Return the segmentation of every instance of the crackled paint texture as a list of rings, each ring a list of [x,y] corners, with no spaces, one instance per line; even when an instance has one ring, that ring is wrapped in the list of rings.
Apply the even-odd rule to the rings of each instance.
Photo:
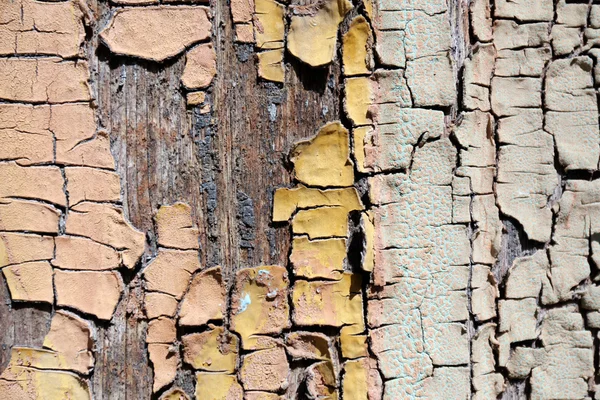
[[[600,4],[567,1],[345,0],[233,0],[229,2],[174,0],[9,0],[0,4],[0,265],[2,280],[0,319],[0,399],[198,399],[231,400],[320,399],[385,400],[410,399],[599,399],[600,275],[600,135],[597,92],[600,78]]]

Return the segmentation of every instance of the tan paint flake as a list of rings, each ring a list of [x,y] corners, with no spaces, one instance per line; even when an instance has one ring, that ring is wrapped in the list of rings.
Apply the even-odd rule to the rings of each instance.
[[[54,103],[83,101],[89,101],[91,97],[88,83],[89,75],[88,64],[84,61],[64,61],[58,58],[51,57],[42,59],[22,58],[0,58],[0,99],[27,102],[40,102]]]
[[[152,343],[148,345],[148,350],[149,358],[153,366],[154,375],[153,384],[153,393],[155,393],[172,382],[176,376],[177,370],[180,364],[179,354],[172,344],[158,344]]]
[[[174,317],[177,310],[178,301],[172,296],[167,294],[155,292],[145,293],[144,302],[144,308],[147,319],[151,319],[156,318],[161,316]]]
[[[27,55],[55,55],[68,58],[77,56],[85,37],[83,22],[83,14],[76,1],[46,2],[31,0],[21,0],[2,4],[2,11],[3,15],[0,19],[0,54],[9,56],[18,54]]]
[[[285,351],[281,346],[276,348],[256,351],[247,355],[243,359],[240,371],[240,380],[245,390],[255,390],[271,392],[276,392],[287,388],[288,384],[288,375],[290,371]]]
[[[199,249],[198,239],[199,231],[194,226],[192,218],[191,207],[183,203],[176,203],[169,206],[164,205],[160,207],[155,216],[155,221],[157,226],[158,242],[159,246],[185,250]]]
[[[61,206],[66,206],[66,196],[62,189],[64,181],[59,168],[52,166],[26,167],[22,167],[13,162],[0,164],[0,181],[4,183],[0,186],[0,197],[15,197],[27,199],[46,201]]]
[[[295,168],[295,176],[297,180],[308,186],[326,187],[330,186],[345,187],[350,186],[354,183],[353,164],[350,158],[349,137],[349,131],[339,122],[331,122],[320,128],[316,136],[308,140],[300,142],[296,145],[290,155],[290,159]]]
[[[72,207],[84,201],[105,202],[120,202],[120,182],[119,175],[113,172],[94,168],[82,167],[69,167],[64,169],[67,183],[67,190],[69,194],[69,202]]]
[[[293,10],[287,38],[287,47],[291,54],[313,67],[318,67],[331,63],[335,54],[338,26],[353,6],[349,0],[326,0],[303,7],[297,7]]]
[[[210,42],[205,44],[201,44],[189,50],[186,54],[186,62],[181,80],[182,83],[186,89],[191,90],[202,89],[207,87],[211,84],[213,79],[216,74],[216,53],[212,44]]]
[[[157,317],[159,318],[151,320],[148,324],[148,328],[146,338],[146,343],[174,343],[177,338],[177,334],[176,330],[175,321],[173,318],[161,317]]]
[[[114,170],[114,159],[110,150],[110,138],[106,132],[97,132],[93,109],[87,104],[62,104],[51,106],[50,129],[56,138],[56,162],[60,164],[93,167]]]
[[[236,368],[239,348],[239,339],[234,335],[227,332],[221,327],[213,327],[208,331],[186,335],[182,337],[184,362],[190,365],[196,370],[200,370],[213,372],[234,373]]]
[[[246,23],[242,24],[235,24],[235,35],[236,33],[235,39],[237,42],[244,43],[255,43],[254,31],[254,27],[252,23]]]
[[[52,269],[49,263],[45,261],[31,262],[9,266],[2,269],[5,278],[13,301],[42,302],[53,304],[54,300],[53,283],[53,276]]]
[[[237,272],[231,302],[230,328],[241,336],[243,349],[247,348],[247,341],[256,335],[265,334],[277,334],[290,327],[288,297],[288,288],[289,282],[286,269],[279,266],[262,266],[253,268],[246,268]]]
[[[155,291],[169,294],[180,300],[188,286],[191,277],[194,272],[200,269],[197,251],[167,250],[160,250],[156,258],[146,267],[143,273],[149,291]]]
[[[66,223],[66,233],[69,234],[87,237],[99,243],[118,249],[121,255],[122,264],[130,269],[134,267],[144,251],[145,241],[145,235],[133,227],[125,218],[121,208],[107,204],[100,204],[88,202],[83,202],[70,209],[69,216]]]
[[[226,289],[222,279],[221,267],[216,267],[205,270],[194,276],[182,301],[180,310],[178,324],[182,326],[199,326],[204,325],[211,321],[221,320],[226,312]]]
[[[110,271],[112,272],[104,271],[100,272],[94,271],[69,271],[55,270],[55,287],[57,299],[57,305],[70,307],[85,313],[93,315],[99,319],[104,320],[110,320],[124,289],[124,285],[121,277],[118,272]]]
[[[206,93],[203,91],[196,91],[194,92],[188,92],[186,95],[186,101],[188,106],[196,106],[200,105],[205,102],[206,98]]]
[[[69,368],[87,375],[94,366],[94,357],[92,351],[93,340],[91,324],[74,314],[59,309],[53,316],[49,333],[44,337],[43,347],[54,351],[71,366],[73,367]]]
[[[42,203],[29,201],[20,201],[16,200],[10,201],[0,200],[0,229],[3,231],[26,231],[38,233],[57,233],[60,215],[60,213],[56,208]]]
[[[99,270],[116,269],[121,266],[121,259],[119,253],[113,248],[83,237],[69,236],[59,236],[55,238],[56,249],[54,258],[52,260],[52,265],[57,268],[73,270]]]
[[[49,260],[53,257],[54,251],[54,238],[47,236],[43,236],[32,234],[3,232],[0,235],[0,268],[12,264],[18,264],[31,261],[45,260]]]
[[[334,400],[338,400],[337,379],[332,361],[322,361],[309,366],[307,369],[306,385],[309,398],[322,398]]]
[[[126,7],[117,10],[106,28],[100,33],[100,37],[112,52],[116,54],[135,57],[160,62],[176,56],[192,45],[210,37],[211,31],[211,24],[209,18],[209,9],[205,7],[193,6],[151,6],[142,8],[134,7]]]

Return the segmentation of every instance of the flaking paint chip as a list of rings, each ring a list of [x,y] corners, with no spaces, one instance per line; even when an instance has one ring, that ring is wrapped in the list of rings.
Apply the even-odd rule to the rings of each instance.
[[[241,335],[243,349],[247,348],[247,341],[255,335],[268,334],[278,334],[291,326],[289,318],[288,289],[289,282],[286,269],[279,266],[261,266],[253,268],[246,268],[237,272],[231,301],[231,309],[230,324],[231,330]]]
[[[244,356],[240,372],[240,380],[245,390],[254,390],[272,392],[277,392],[287,388],[288,384],[288,375],[290,370],[285,351],[281,346],[276,348],[256,351]]]
[[[70,271],[54,270],[54,278],[56,294],[56,303],[60,306],[66,306],[94,316],[102,320],[110,320],[118,303],[124,288],[123,280],[118,272],[110,271]]]
[[[160,62],[176,56],[192,45],[210,37],[211,29],[211,23],[209,19],[209,9],[205,7],[193,6],[150,6],[148,7],[126,7],[117,9],[107,27],[100,33],[100,37],[112,52],[116,54],[135,57]]]
[[[196,399],[211,400],[243,400],[243,391],[242,387],[238,382],[235,375],[230,375],[219,373],[212,373],[198,372],[196,375],[196,388],[195,393]]]
[[[164,205],[160,207],[155,216],[155,221],[157,226],[158,242],[158,246],[184,250],[199,249],[198,237],[199,233],[198,229],[194,227],[191,208],[189,205],[182,203],[176,203],[172,205]]]
[[[189,288],[182,301],[179,313],[179,319],[178,324],[182,326],[201,326],[206,324],[210,321],[217,321],[222,320],[226,310],[226,289],[223,281],[221,267],[214,267],[201,272],[194,276],[191,281]]]
[[[143,273],[149,291],[153,291],[165,293],[171,295],[180,300],[187,289],[190,278],[194,272],[200,269],[200,265],[197,252],[190,250],[186,251],[180,250],[170,250],[162,249],[157,256],[146,268]]]
[[[287,47],[291,54],[313,67],[319,67],[331,63],[335,54],[339,25],[353,6],[349,0],[326,0],[302,7],[298,6],[293,10],[287,40]]]
[[[84,237],[62,235],[55,238],[55,255],[52,261],[52,265],[57,268],[75,270],[100,270],[117,269],[121,264],[121,258],[118,252],[114,248],[94,241]]]
[[[203,89],[207,87],[211,84],[216,73],[216,53],[211,42],[205,44],[201,44],[189,50],[186,54],[186,62],[183,74],[181,77],[181,81],[185,88],[189,90]]]
[[[32,234],[13,232],[2,232],[0,235],[0,268],[9,265],[41,260],[49,260],[53,257],[54,249],[54,238],[50,236],[43,236]]]
[[[171,344],[160,344],[152,343],[148,345],[148,350],[150,361],[152,362],[154,374],[153,387],[153,393],[155,393],[172,382],[176,376],[177,370],[180,364],[179,355],[178,351],[172,349],[173,345]]]
[[[343,71],[345,76],[350,76],[368,74],[371,72],[373,65],[371,46],[373,41],[370,25],[364,17],[360,15],[352,19],[348,31],[343,35],[342,42],[342,55]]]
[[[348,237],[348,213],[343,207],[321,207],[316,208],[303,210],[298,211],[292,220],[292,230],[295,235],[307,235],[311,240],[323,238],[338,237]]]
[[[213,372],[234,373],[237,365],[239,346],[239,340],[236,336],[225,331],[223,327],[213,327],[209,330],[201,333],[195,333],[183,336],[182,340],[184,361],[196,370],[200,370]]]
[[[54,300],[53,283],[53,273],[50,264],[46,261],[39,261],[37,262],[30,262],[9,266],[2,269],[5,278],[13,301],[42,302],[53,304]]]
[[[294,276],[310,279],[318,278],[338,280],[341,279],[344,268],[344,261],[347,255],[346,251],[347,243],[345,238],[336,238],[320,240],[311,240],[304,236],[293,237],[292,246],[292,251],[290,255],[290,263],[293,265]]]
[[[339,122],[331,122],[322,127],[314,138],[296,144],[290,155],[290,160],[294,164],[295,178],[302,183],[308,186],[327,187],[345,187],[352,186],[354,182],[353,164],[350,158],[349,131]]]

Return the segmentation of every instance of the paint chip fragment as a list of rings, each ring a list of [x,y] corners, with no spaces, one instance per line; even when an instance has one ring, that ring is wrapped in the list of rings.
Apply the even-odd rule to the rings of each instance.
[[[117,9],[106,28],[100,33],[100,37],[112,52],[116,54],[136,57],[153,61],[160,62],[176,56],[192,45],[210,37],[211,31],[211,24],[209,18],[209,9],[205,7],[193,6],[151,6],[147,7],[127,7]]]
[[[200,370],[213,372],[234,373],[236,368],[239,348],[239,339],[235,336],[227,332],[221,327],[213,327],[209,330],[201,333],[195,333],[183,336],[182,340],[183,348],[184,362],[190,365],[196,370]]]

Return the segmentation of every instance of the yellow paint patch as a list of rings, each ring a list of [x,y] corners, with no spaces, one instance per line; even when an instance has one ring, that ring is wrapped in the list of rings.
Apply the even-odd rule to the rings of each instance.
[[[285,68],[283,63],[284,51],[283,49],[277,49],[265,51],[258,53],[258,73],[259,77],[270,81],[283,83],[285,80]]]
[[[345,92],[344,107],[347,117],[352,121],[354,126],[366,125],[371,123],[369,116],[369,108],[372,103],[373,93],[371,82],[369,78],[361,77],[352,78],[346,79],[344,88]]]
[[[242,400],[243,396],[243,391],[235,376],[231,375],[212,373],[196,373],[196,389],[195,393],[196,399],[211,400]]]
[[[297,180],[309,186],[328,187],[348,187],[354,184],[354,175],[353,164],[350,158],[349,137],[348,130],[339,122],[331,122],[321,128],[315,137],[298,143],[290,154],[290,159],[295,168],[295,176]]]
[[[369,24],[363,16],[358,15],[351,21],[349,29],[344,35],[342,39],[343,46],[342,49],[343,55],[342,59],[343,63],[343,71],[346,76],[369,74],[372,68],[372,56],[369,50],[372,43],[371,29]]]
[[[301,210],[295,215],[292,221],[292,230],[295,235],[307,235],[311,239],[338,237],[348,237],[348,213],[343,207],[321,207],[319,208]]]
[[[233,373],[236,367],[239,345],[239,341],[237,337],[225,332],[223,327],[215,327],[215,328],[205,332],[187,335],[182,338],[183,346],[184,361],[195,369],[214,372],[220,372]]]
[[[293,286],[292,300],[294,305],[293,320],[296,325],[303,326],[333,326],[340,327],[346,325],[356,325],[359,329],[364,330],[363,305],[361,291],[362,279],[358,274],[344,273],[341,281],[310,281],[298,280]]]
[[[368,382],[368,371],[365,367],[365,359],[348,361],[344,364],[344,373],[342,383],[342,392],[345,400],[369,400],[367,395],[369,391]]]
[[[185,392],[182,389],[178,388],[174,388],[169,390],[162,395],[159,400],[189,400],[189,398]]]
[[[292,250],[290,257],[290,263],[293,265],[294,275],[298,277],[302,277],[311,279],[316,278],[321,278],[337,280],[341,279],[346,255],[346,239],[342,238],[337,238],[321,240],[309,240],[306,236],[293,237]]]
[[[340,345],[343,358],[349,359],[353,359],[361,357],[364,357],[368,355],[367,337],[366,335],[356,335],[348,332],[348,330],[344,326],[341,331],[340,338]]]
[[[261,50],[270,49],[279,49],[283,48],[284,35],[285,31],[284,19],[285,7],[273,0],[255,0],[255,30],[256,47]]]
[[[297,209],[312,208],[319,206],[337,206],[345,208],[347,212],[365,209],[355,188],[329,189],[324,190],[315,188],[309,188],[299,184],[296,188],[280,188],[275,191],[273,206],[273,221],[279,222],[288,221]]]
[[[315,67],[329,64],[333,59],[335,54],[338,26],[342,21],[344,17],[352,7],[352,3],[347,0],[325,0],[306,7],[306,10],[302,10],[298,7],[295,14],[291,19],[288,35],[288,50],[295,56],[304,62]]]
[[[247,348],[246,340],[254,335],[269,334],[277,334],[290,327],[288,296],[287,297],[289,282],[286,269],[279,266],[261,266],[259,267],[241,269],[237,274],[232,298],[231,311],[231,330],[241,335],[243,349]]]
[[[48,371],[37,370],[16,365],[12,361],[4,371],[0,377],[0,392],[4,399],[19,400],[31,399],[42,400],[54,400],[58,399],[81,400],[89,400],[91,397],[87,381],[80,379],[77,375],[68,372]]]

